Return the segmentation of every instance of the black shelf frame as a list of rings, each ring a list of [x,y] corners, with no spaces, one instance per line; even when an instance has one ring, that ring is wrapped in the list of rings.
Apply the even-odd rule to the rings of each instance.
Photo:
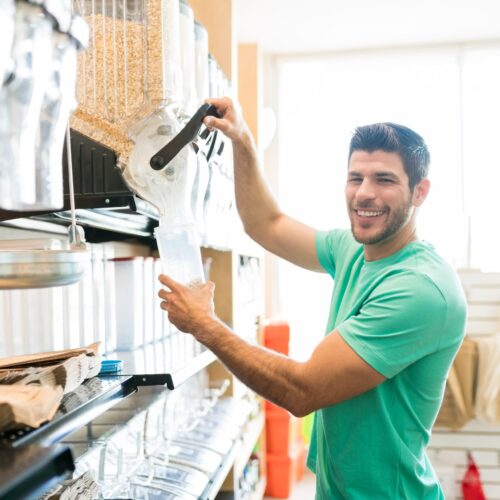
[[[63,397],[60,408],[53,419],[49,422],[36,429],[31,429],[5,432],[0,434],[3,444],[7,447],[18,448],[30,445],[49,446],[61,441],[64,437],[91,421],[91,420],[131,394],[137,392],[137,385],[134,377],[115,376],[106,378],[98,377],[84,382],[79,390],[87,388],[91,385],[101,384],[101,390],[93,386],[88,393],[88,399],[82,401],[79,397],[76,405],[72,400],[77,392],[69,393]]]
[[[75,468],[72,455],[69,447],[57,444],[74,431],[85,425],[125,398],[137,392],[140,386],[165,386],[170,390],[174,390],[191,377],[212,363],[216,358],[214,354],[206,350],[188,362],[187,365],[171,372],[159,369],[156,373],[134,373],[134,364],[125,362],[124,371],[129,374],[111,375],[103,375],[88,380],[74,391],[65,395],[58,411],[53,419],[39,428],[0,432],[0,500],[14,500],[36,498],[52,488],[68,477]],[[114,355],[126,354],[131,352],[118,352]]]
[[[163,365],[155,368],[153,360],[149,360],[148,356],[144,354],[138,366],[137,357],[143,354],[145,349],[137,349],[133,351],[117,351],[112,353],[110,357],[122,360],[123,364],[122,373],[125,375],[132,376],[137,386],[165,386],[170,390],[174,390],[194,375],[208,366],[218,358],[209,350],[205,350],[192,359],[188,360],[184,366],[171,370],[167,369]],[[154,347],[150,345],[149,348]]]
[[[67,446],[54,446],[47,448],[33,445],[17,449],[4,448],[0,452],[0,499],[5,500],[35,499],[68,477],[75,470],[71,452]]]

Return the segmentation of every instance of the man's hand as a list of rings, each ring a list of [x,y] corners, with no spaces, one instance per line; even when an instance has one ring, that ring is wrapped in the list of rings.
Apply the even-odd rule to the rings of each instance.
[[[167,287],[170,291],[163,289],[159,291],[158,295],[163,300],[160,305],[162,309],[168,312],[169,321],[177,327],[180,331],[193,334],[198,340],[214,321],[218,321],[215,315],[214,309],[213,294],[215,286],[213,282],[208,282],[197,287],[189,288],[175,281],[171,278],[165,275],[160,275],[159,280],[163,285]]]
[[[247,125],[246,124],[243,119],[240,107],[229,98],[226,97],[222,98],[215,98],[207,99],[206,102],[215,106],[222,118],[216,118],[212,116],[209,116],[204,119],[204,124],[208,127],[218,129],[231,140],[234,142],[247,142],[248,140],[252,141],[252,137]]]

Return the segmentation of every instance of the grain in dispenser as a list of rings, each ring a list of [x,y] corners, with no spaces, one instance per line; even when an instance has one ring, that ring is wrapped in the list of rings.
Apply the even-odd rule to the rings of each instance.
[[[134,142],[130,134],[130,127],[166,105],[178,107],[182,96],[182,76],[180,64],[178,0],[106,0],[74,0],[74,8],[88,23],[91,31],[89,48],[79,59],[77,91],[78,108],[72,119],[72,128],[115,151],[121,168],[127,165]],[[174,109],[172,116],[177,115]]]

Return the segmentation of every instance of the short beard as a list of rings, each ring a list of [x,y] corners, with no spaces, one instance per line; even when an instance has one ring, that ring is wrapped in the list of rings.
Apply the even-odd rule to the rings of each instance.
[[[351,231],[356,241],[361,244],[370,245],[377,244],[389,239],[399,232],[400,229],[407,223],[411,216],[411,211],[412,205],[410,201],[409,203],[396,211],[395,211],[385,227],[377,234],[370,238],[366,239],[359,239],[356,235],[353,224],[351,224]]]

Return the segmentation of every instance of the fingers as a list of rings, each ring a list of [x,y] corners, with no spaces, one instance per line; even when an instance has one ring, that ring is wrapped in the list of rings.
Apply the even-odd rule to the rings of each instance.
[[[230,132],[231,127],[231,123],[226,119],[221,119],[210,116],[204,118],[204,125],[211,129],[216,129],[220,131],[226,135]]]
[[[165,301],[172,301],[173,296],[174,294],[164,289],[162,289],[158,292],[158,296],[164,300]]]
[[[177,282],[168,276],[163,274],[161,274],[158,278],[160,282],[171,290],[174,291],[179,291],[183,288],[184,288],[181,284]]]
[[[205,100],[205,103],[210,104],[211,104],[216,107],[218,111],[222,116],[230,110],[235,108],[234,107],[233,102],[231,98],[227,97],[224,97],[220,98],[209,98]]]

